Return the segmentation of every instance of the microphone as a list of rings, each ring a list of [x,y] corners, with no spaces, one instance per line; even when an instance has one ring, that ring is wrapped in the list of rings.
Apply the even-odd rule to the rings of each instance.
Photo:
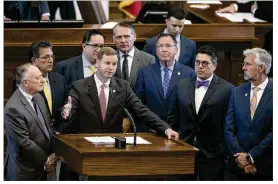
[[[109,92],[113,100],[121,106],[124,110],[124,111],[128,117],[129,121],[130,120],[133,127],[134,133],[134,137],[133,148],[137,147],[136,146],[136,126],[134,121],[131,115],[127,109],[113,97],[112,91],[112,87],[110,83],[109,86]]]

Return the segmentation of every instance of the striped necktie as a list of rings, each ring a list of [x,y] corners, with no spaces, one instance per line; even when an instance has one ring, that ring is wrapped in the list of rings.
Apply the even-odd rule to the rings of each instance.
[[[52,98],[50,90],[47,84],[47,80],[45,78],[44,86],[43,87],[43,91],[46,98],[49,109],[51,114],[52,114]]]
[[[258,87],[253,87],[253,95],[250,102],[250,111],[251,115],[250,113],[251,117],[251,121],[253,118],[256,110],[257,104],[257,92],[261,89]]]
[[[95,70],[94,66],[93,65],[89,65],[91,66],[87,66],[91,69],[90,76],[92,76],[94,74]]]

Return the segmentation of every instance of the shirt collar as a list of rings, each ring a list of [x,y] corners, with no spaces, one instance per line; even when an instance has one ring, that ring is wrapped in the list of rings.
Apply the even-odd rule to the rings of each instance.
[[[213,77],[213,75],[210,75],[212,76],[207,79],[204,80],[200,79],[197,75],[197,80],[202,81],[209,81],[209,83],[210,83]]]
[[[258,87],[263,90],[265,89],[267,85],[269,80],[268,77],[267,77],[264,82],[257,86],[254,86],[251,82],[251,89],[253,89],[253,87]]]
[[[87,59],[84,54],[83,52],[82,54],[82,58],[83,68],[86,68],[92,65]]]
[[[32,102],[31,101],[33,97],[33,96],[24,91],[19,85],[18,88],[22,94],[27,100],[28,102]]]
[[[103,83],[103,81],[102,83],[94,73],[94,78],[96,83],[97,89],[101,89],[100,88]],[[110,79],[105,83],[107,87],[109,87],[110,81]]]
[[[176,60],[175,62],[175,59],[171,66],[168,67],[168,70],[169,68],[172,72],[173,71]],[[164,70],[165,66],[161,63],[160,64],[161,71]]]
[[[135,51],[134,46],[133,47],[130,51],[129,53],[126,53],[127,55],[133,58],[134,56]],[[125,56],[125,53],[124,53],[119,50],[119,55],[121,59],[124,54]]]
[[[180,34],[176,35],[178,36],[175,36],[177,42],[179,43],[180,41]],[[165,28],[164,33],[165,33],[169,34],[167,28]]]

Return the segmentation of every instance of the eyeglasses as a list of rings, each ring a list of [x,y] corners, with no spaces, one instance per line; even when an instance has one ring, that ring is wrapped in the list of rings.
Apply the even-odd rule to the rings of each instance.
[[[165,49],[169,49],[175,46],[176,48],[176,45],[165,44],[165,45],[162,44],[160,45],[155,46],[160,49],[167,48]]]
[[[207,61],[202,61],[196,60],[195,63],[196,67],[197,66],[201,65],[202,67],[206,67],[211,64],[213,64],[211,62]]]
[[[104,45],[102,44],[94,44],[84,43],[87,45],[91,46],[94,50],[100,48],[104,47]]]
[[[43,60],[44,61],[49,61],[51,57],[53,61],[55,59],[55,55],[49,55],[42,57],[37,57]]]

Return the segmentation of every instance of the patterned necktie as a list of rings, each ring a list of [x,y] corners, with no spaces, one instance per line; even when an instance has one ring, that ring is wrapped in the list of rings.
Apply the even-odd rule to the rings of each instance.
[[[33,102],[34,107],[35,111],[38,116],[40,122],[43,128],[43,130],[47,137],[50,139],[50,137],[49,132],[47,128],[44,120],[40,109],[36,101],[36,99],[34,96],[31,101]]]
[[[198,88],[202,86],[207,87],[209,86],[209,81],[208,80],[206,81],[202,81],[196,80],[195,84],[196,88]]]
[[[52,113],[52,98],[50,90],[47,84],[46,78],[45,80],[43,88],[43,91],[46,98],[47,102],[50,112],[51,115]]]
[[[257,102],[257,92],[261,89],[258,87],[253,87],[253,95],[250,102],[250,111],[251,115],[250,113],[251,117],[251,121],[252,120],[256,110]]]
[[[90,75],[91,76],[94,74],[95,70],[94,66],[92,65],[88,66],[90,69],[91,70]]]
[[[164,70],[164,75],[163,86],[164,94],[164,98],[166,98],[167,92],[169,85],[170,78],[169,73],[169,68],[166,67],[162,70]]]
[[[124,59],[123,61],[122,72],[122,76],[124,80],[128,80],[129,74],[128,64],[128,60],[127,59],[128,55],[124,54],[126,55],[123,55]]]
[[[106,84],[102,84],[101,86],[101,90],[99,95],[99,99],[101,110],[102,117],[103,121],[104,121],[106,114],[106,97],[104,91],[105,86],[106,88]]]

